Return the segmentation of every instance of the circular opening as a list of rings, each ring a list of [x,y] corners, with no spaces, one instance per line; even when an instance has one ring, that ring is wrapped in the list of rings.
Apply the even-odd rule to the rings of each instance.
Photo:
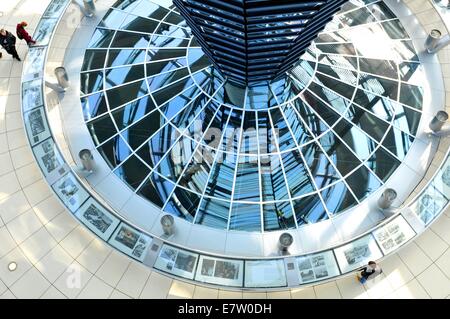
[[[82,159],[88,159],[92,158],[92,154],[90,150],[84,149],[79,152],[79,157]]]
[[[385,191],[386,197],[387,199],[391,201],[396,199],[397,195],[396,191],[392,189],[388,189]]]
[[[173,216],[169,215],[166,215],[161,218],[161,224],[164,226],[169,227],[173,225],[174,224],[174,220]]]
[[[430,33],[430,35],[434,38],[440,38],[442,34],[439,30],[435,29],[433,29]]]
[[[436,117],[439,121],[444,122],[448,120],[449,116],[447,112],[443,111],[439,111],[436,115]]]
[[[293,236],[287,233],[283,233],[280,237],[279,241],[280,241],[281,246],[285,247],[289,247],[293,242],[294,241]]]
[[[8,265],[8,270],[12,272],[16,270],[17,268],[17,263],[15,262],[10,262]]]

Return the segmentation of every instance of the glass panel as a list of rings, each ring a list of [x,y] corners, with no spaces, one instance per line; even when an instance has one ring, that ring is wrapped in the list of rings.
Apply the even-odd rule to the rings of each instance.
[[[149,96],[146,96],[129,104],[128,104],[123,107],[112,112],[112,115],[117,126],[120,131],[135,123],[141,119],[145,115],[154,111],[155,110],[155,106],[152,100]],[[161,123],[157,120],[155,127],[154,126],[155,131],[160,128]]]
[[[260,204],[247,204],[235,202],[232,205],[230,221],[229,230],[253,231],[261,231],[261,208]]]
[[[340,139],[337,138],[335,134],[330,132],[326,134],[319,140],[321,145],[328,156],[333,162],[335,166],[342,176],[346,176],[350,172],[354,170],[361,162]]]
[[[260,201],[259,173],[258,159],[257,157],[241,156],[239,158],[236,175],[236,179],[234,187],[234,200],[241,201]]]
[[[90,70],[101,69],[104,67],[107,51],[105,50],[86,50],[84,58],[83,66],[81,71],[86,71]]]
[[[200,197],[196,194],[190,191],[188,191],[179,187],[176,187],[172,196],[167,203],[164,209],[164,211],[172,214],[187,220],[188,221],[192,222],[196,212],[198,206],[200,202]]]
[[[321,192],[321,195],[329,212],[332,214],[337,214],[341,212],[358,204],[358,203],[352,194],[347,188],[344,182],[339,182]]]
[[[376,151],[372,156],[367,162],[367,166],[385,183],[393,173],[400,165],[400,161],[394,157],[386,151],[381,147],[376,150]]]
[[[290,202],[281,202],[275,203],[263,204],[264,231],[270,231],[282,229],[288,229],[296,227],[294,219],[294,216]]]
[[[401,85],[400,102],[404,104],[412,107],[419,110],[422,110],[423,100],[423,89],[417,86],[403,83]]]
[[[111,48],[140,48],[142,49],[147,48],[150,40],[150,35],[146,34],[138,33],[134,33],[122,31],[117,31],[117,32],[111,44]]]
[[[108,48],[115,33],[115,31],[113,30],[104,29],[98,28],[94,33],[87,47],[88,48]]]
[[[119,106],[123,105],[132,101],[147,94],[148,93],[147,88],[146,82],[142,80],[129,84],[128,84],[106,91],[107,97],[108,97],[109,107],[112,110]]]
[[[114,135],[117,131],[109,114],[100,117],[88,123],[88,128],[93,139],[96,145],[98,145],[102,143]]]
[[[388,133],[384,141],[383,142],[383,146],[397,156],[400,160],[404,160],[407,153],[411,147],[414,141],[414,137],[411,136],[403,132],[396,128],[391,128]]]
[[[118,166],[130,155],[131,155],[131,151],[129,147],[121,137],[120,134],[116,136],[99,147],[98,146],[98,150],[102,155],[107,162],[111,169],[113,169]]]
[[[112,67],[128,65],[133,64],[144,63],[146,51],[137,49],[129,50],[131,49],[110,49],[108,52],[108,58],[105,67]]]
[[[314,190],[307,172],[299,151],[295,151],[282,154],[282,158],[285,169],[286,176],[289,187],[290,192],[292,197],[298,197],[305,194],[312,192]]]
[[[294,200],[293,203],[294,210],[296,215],[297,223],[299,227],[306,224],[315,223],[328,219],[328,216],[320,198],[317,194],[309,196]]]
[[[374,174],[369,171],[366,166],[362,166],[359,168],[346,179],[347,183],[352,190],[358,200],[361,201],[368,196],[382,185],[380,181],[376,178]]]
[[[196,223],[207,226],[220,229],[226,229],[227,227],[230,208],[230,201],[223,201],[212,199],[213,198],[204,197],[196,217]]]
[[[345,143],[345,144],[349,146],[360,160],[361,161],[367,160],[374,151],[377,146],[376,142],[363,133],[363,131],[354,126],[345,120],[340,120],[334,128],[334,130],[338,136],[340,136]]]
[[[134,190],[136,190],[150,172],[150,169],[139,159],[134,155],[129,158],[118,168],[114,172],[116,175]]]
[[[135,66],[117,68],[105,70],[105,74],[106,76],[105,81],[107,88],[111,88],[126,83],[135,81],[141,79],[145,77],[145,71],[143,65],[133,65]]]
[[[251,261],[245,261],[245,282],[244,286],[249,288],[254,287],[262,287],[260,288],[269,287],[282,287],[287,285],[284,262],[281,258],[280,260],[273,260]]]
[[[89,94],[94,92],[101,91],[103,88],[103,72],[101,71],[95,71],[97,72],[81,73],[80,75],[80,79],[81,85],[80,89],[83,94]]]
[[[340,178],[340,176],[321,149],[317,143],[311,143],[306,146],[302,148],[302,152],[311,173],[314,179],[316,186],[320,189],[325,187]]]
[[[435,217],[439,215],[444,208],[449,203],[448,199],[437,190],[433,185],[429,185],[410,207],[413,212],[422,220],[425,225],[429,225],[433,221]]]
[[[145,198],[160,208],[162,208],[163,204],[158,192],[157,192],[155,184],[151,178],[148,178],[141,188],[140,189],[138,193]]]
[[[260,157],[261,165],[261,181],[263,201],[268,201],[288,199],[289,197],[287,192],[285,179],[283,173],[280,159],[278,155],[269,155]]]
[[[85,122],[86,121],[92,120],[91,119],[103,114],[108,111],[107,106],[106,99],[104,95],[104,93],[98,93],[82,98],[81,99],[81,103]]]

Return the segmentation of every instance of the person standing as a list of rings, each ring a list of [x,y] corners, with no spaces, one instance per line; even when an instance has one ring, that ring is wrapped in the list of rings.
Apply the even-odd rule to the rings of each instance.
[[[7,53],[13,56],[16,60],[21,61],[20,57],[19,57],[15,46],[16,42],[16,38],[12,33],[5,30],[6,29],[1,29],[0,32],[0,45],[5,49]]]
[[[357,275],[358,281],[362,284],[366,283],[367,280],[372,280],[383,272],[382,268],[375,262],[373,261],[369,261],[368,265],[362,270],[360,274]]]
[[[36,44],[36,41],[34,40],[33,39],[25,29],[25,27],[28,25],[25,21],[18,24],[17,23],[16,31],[17,37],[21,40],[25,40],[28,46],[35,44]]]

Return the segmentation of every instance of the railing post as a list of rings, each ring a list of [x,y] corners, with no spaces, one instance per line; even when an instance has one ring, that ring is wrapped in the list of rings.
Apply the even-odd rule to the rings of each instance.
[[[87,17],[92,17],[95,15],[96,9],[95,5],[94,0],[83,0],[84,8],[84,12]]]
[[[449,117],[448,113],[444,111],[438,111],[431,121],[429,125],[429,128],[435,133],[437,133],[441,131],[442,129],[444,124],[445,124]]]
[[[397,192],[393,189],[386,189],[383,193],[378,200],[378,207],[384,210],[390,208],[394,201],[397,197]]]
[[[70,84],[67,72],[65,68],[63,67],[56,67],[54,71],[57,81],[60,87],[65,90],[66,89],[70,86]]]
[[[84,149],[79,152],[79,157],[80,159],[84,170],[90,173],[93,172],[95,164],[93,156],[91,151],[87,149]]]
[[[160,220],[163,230],[165,236],[169,237],[173,235],[175,231],[174,228],[174,217],[171,215],[164,215]]]
[[[289,254],[288,251],[290,246],[293,244],[294,240],[293,236],[291,234],[287,233],[284,233],[280,235],[279,240],[279,244],[278,242],[280,252],[284,255]]]

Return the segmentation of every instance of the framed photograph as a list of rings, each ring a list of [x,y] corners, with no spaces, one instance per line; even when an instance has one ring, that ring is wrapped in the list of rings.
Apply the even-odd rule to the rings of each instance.
[[[53,0],[49,5],[43,15],[45,17],[50,17],[57,18],[61,16],[62,15],[65,8],[70,2],[70,0]]]
[[[36,80],[30,81],[22,83],[22,111],[25,112],[35,108],[42,107],[44,104],[43,98],[43,94],[42,79],[38,79]]]
[[[49,129],[45,112],[44,108],[41,107],[24,113],[23,118],[24,116],[25,127],[31,146],[33,146],[51,137],[51,133]]]
[[[24,76],[29,76],[36,77],[37,74],[42,74],[44,69],[45,59],[46,54],[47,50],[47,47],[31,47],[28,51],[28,55],[23,67]]]
[[[242,287],[243,283],[243,274],[244,262],[239,260],[228,259],[224,259],[207,256],[200,256],[199,265],[196,274],[195,279],[198,281],[215,284],[226,286]]]
[[[52,138],[49,138],[41,143],[33,147],[33,152],[41,169],[48,180],[52,183],[58,179],[69,171],[69,169],[57,148]]]
[[[302,282],[310,282],[315,280],[315,278],[314,271],[311,269],[307,270],[304,270],[300,272],[300,278]]]
[[[335,258],[332,251],[327,251],[321,253],[303,256],[300,256],[296,258],[299,274],[300,283],[307,283],[322,280],[329,278],[334,277],[340,274],[338,266]]]
[[[72,173],[68,173],[55,183],[53,184],[52,188],[57,194],[61,200],[72,213],[75,213],[82,204],[89,198],[89,194],[85,191],[82,185],[80,185],[78,181]]]
[[[335,254],[337,261],[342,273],[346,273],[357,269],[366,265],[370,261],[375,261],[383,256],[383,254],[377,244],[372,234],[370,234],[345,245],[334,249]]]
[[[251,288],[262,288],[279,287],[283,287],[287,286],[287,280],[286,276],[284,260],[282,259],[275,260],[265,260],[245,261],[245,273],[244,286]]]
[[[410,207],[410,208],[422,221],[427,226],[436,216],[440,214],[448,203],[448,199],[439,191],[431,183],[416,200]]]
[[[118,218],[114,216],[92,198],[89,198],[78,210],[75,215],[78,219],[99,237],[106,241],[110,238],[112,234],[117,227],[120,222]]]
[[[385,255],[400,247],[416,235],[416,234],[410,225],[406,221],[403,216],[400,215],[394,219],[390,222],[382,227],[372,232],[381,249]]]
[[[439,171],[434,178],[431,184],[438,190],[448,199],[450,199],[450,157],[448,157],[444,164],[442,166]]]
[[[193,279],[194,277],[196,268],[199,255],[164,244],[156,261],[154,266],[155,268],[175,275],[189,279]]]
[[[56,18],[42,18],[39,23],[34,34],[34,38],[39,45],[48,45],[51,37],[58,21],[58,19]]]
[[[112,236],[109,241],[110,244],[131,257],[138,260],[142,262],[145,258],[147,250],[151,243],[152,239],[147,235],[124,223],[121,223]]]

